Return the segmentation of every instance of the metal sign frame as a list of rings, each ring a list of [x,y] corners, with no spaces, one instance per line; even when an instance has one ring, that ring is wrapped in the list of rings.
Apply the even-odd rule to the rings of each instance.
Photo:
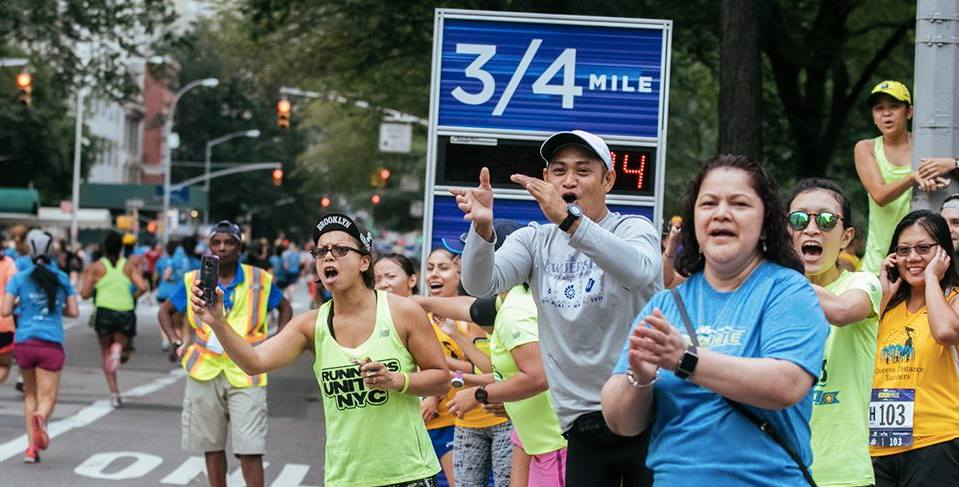
[[[631,146],[639,148],[652,147],[656,152],[655,156],[654,197],[644,196],[640,197],[614,194],[607,194],[607,204],[622,204],[653,208],[654,224],[658,229],[661,225],[665,171],[665,161],[668,117],[669,84],[671,60],[672,21],[655,19],[607,17],[465,10],[457,9],[435,9],[428,135],[426,177],[424,193],[422,274],[425,278],[426,259],[431,249],[433,237],[434,196],[446,193],[451,186],[436,185],[437,143],[441,136],[485,137],[528,140],[543,140],[553,132],[503,129],[486,129],[439,126],[440,85],[442,76],[443,32],[445,19],[463,20],[571,25],[657,30],[662,30],[659,102],[659,118],[656,137],[644,137],[619,135],[611,136],[600,134],[609,145]],[[521,189],[493,188],[494,197],[498,199],[530,200],[528,193]]]

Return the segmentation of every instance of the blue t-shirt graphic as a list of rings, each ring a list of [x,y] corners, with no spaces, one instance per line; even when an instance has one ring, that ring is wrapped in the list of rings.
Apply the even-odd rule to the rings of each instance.
[[[15,337],[15,343],[21,343],[31,339],[36,339],[59,343],[63,343],[64,337],[62,315],[67,298],[74,295],[75,291],[71,284],[67,275],[51,264],[46,264],[47,268],[56,275],[59,282],[54,312],[50,312],[48,308],[47,294],[30,276],[31,270],[17,272],[7,283],[6,292],[11,295],[21,298],[15,310],[18,316]]]
[[[813,289],[801,273],[764,260],[735,292],[718,292],[711,287],[702,273],[695,274],[677,289],[684,302],[702,348],[732,356],[781,359],[797,364],[809,374],[809,393],[798,404],[775,412],[747,406],[761,417],[770,421],[801,456],[807,466],[812,463],[809,423],[812,407],[812,387],[820,371],[824,343],[830,329]],[[654,389],[655,415],[647,464],[653,471],[656,485],[765,486],[807,485],[801,472],[783,448],[740,413],[736,411],[718,394],[663,370]],[[668,291],[662,291],[653,297],[637,318],[636,325],[658,307],[668,320],[685,337],[687,333],[674,299]],[[626,373],[628,341],[613,373]]]

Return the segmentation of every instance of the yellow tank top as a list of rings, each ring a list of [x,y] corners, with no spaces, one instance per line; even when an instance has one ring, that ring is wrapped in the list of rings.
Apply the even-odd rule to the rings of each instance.
[[[463,418],[458,419],[448,411],[448,403],[459,390],[451,387],[438,406],[436,417],[425,424],[429,430],[452,426],[457,426],[469,428],[484,428],[505,423],[508,419],[499,417],[487,412],[481,407],[476,408],[464,414]],[[460,346],[439,327],[439,320],[431,313],[429,317],[435,333],[442,346],[444,356],[466,361],[466,355]],[[468,333],[469,323],[461,321],[455,321],[456,326],[463,332]]]
[[[871,197],[867,198],[869,210],[866,245],[861,265],[861,270],[875,274],[879,273],[882,260],[887,255],[894,230],[899,221],[910,211],[911,197],[914,190],[910,188],[884,206],[879,206]],[[911,165],[901,166],[894,165],[886,158],[882,136],[874,138],[874,157],[883,180],[886,184],[908,177],[912,171]]]
[[[925,307],[915,313],[909,313],[905,301],[887,312],[879,323],[876,358],[873,382],[873,389],[915,389],[913,424],[913,445],[900,447],[870,447],[870,456],[885,456],[945,442],[959,437],[959,357],[955,346],[944,346],[937,343],[932,336]],[[958,293],[952,289],[946,297],[950,302]]]

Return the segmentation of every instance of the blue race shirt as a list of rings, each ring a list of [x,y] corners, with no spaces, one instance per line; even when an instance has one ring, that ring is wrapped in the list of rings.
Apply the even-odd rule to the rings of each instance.
[[[809,393],[796,405],[776,412],[747,406],[761,417],[770,421],[801,456],[807,466],[812,463],[809,423],[812,407],[812,387],[820,371],[824,344],[830,328],[812,288],[803,274],[764,260],[736,292],[716,292],[699,272],[677,288],[684,302],[702,348],[732,356],[782,359],[799,365],[811,377]],[[672,372],[662,371],[654,389],[655,415],[647,463],[653,472],[655,485],[766,486],[807,485],[800,470],[782,447],[714,392],[690,382],[679,379]],[[658,307],[685,338],[687,334],[674,299],[668,291],[662,291],[652,298],[637,318],[634,326]],[[614,373],[623,375],[628,367],[628,339]]]
[[[238,261],[234,280],[227,286],[218,283],[218,288],[224,292],[223,300],[225,309],[228,311],[232,308],[235,288],[238,284],[244,282],[245,276],[242,267]],[[187,301],[187,289],[181,278],[178,288],[170,298],[171,303],[177,311],[182,314],[186,311]],[[282,291],[278,288],[274,281],[271,285],[267,306],[268,311],[276,308],[279,304],[283,297]]]
[[[51,264],[46,265],[57,276],[60,286],[57,293],[54,313],[49,312],[46,292],[30,277],[30,270],[24,271],[19,271],[11,277],[7,284],[6,293],[20,298],[16,311],[18,316],[14,342],[19,343],[32,339],[36,339],[59,343],[64,343],[62,315],[67,298],[76,294],[67,275]]]
[[[287,250],[283,252],[283,261],[285,262],[287,274],[294,275],[299,273],[299,252],[291,250]]]

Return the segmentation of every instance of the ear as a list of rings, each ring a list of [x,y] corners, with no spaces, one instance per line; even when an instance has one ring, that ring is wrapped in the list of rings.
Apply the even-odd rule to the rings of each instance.
[[[913,113],[914,113],[912,105],[909,105],[906,112],[906,118],[907,120],[911,120],[913,117]]]
[[[616,180],[616,176],[615,169],[610,169],[605,171],[605,173],[603,177],[604,181],[604,189],[606,193],[609,193],[612,189]]]
[[[840,247],[840,250],[844,250],[848,247],[855,237],[855,227],[850,227],[843,230],[843,235]]]
[[[543,168],[543,180],[545,181],[547,180],[548,168],[548,164],[547,166]]]

